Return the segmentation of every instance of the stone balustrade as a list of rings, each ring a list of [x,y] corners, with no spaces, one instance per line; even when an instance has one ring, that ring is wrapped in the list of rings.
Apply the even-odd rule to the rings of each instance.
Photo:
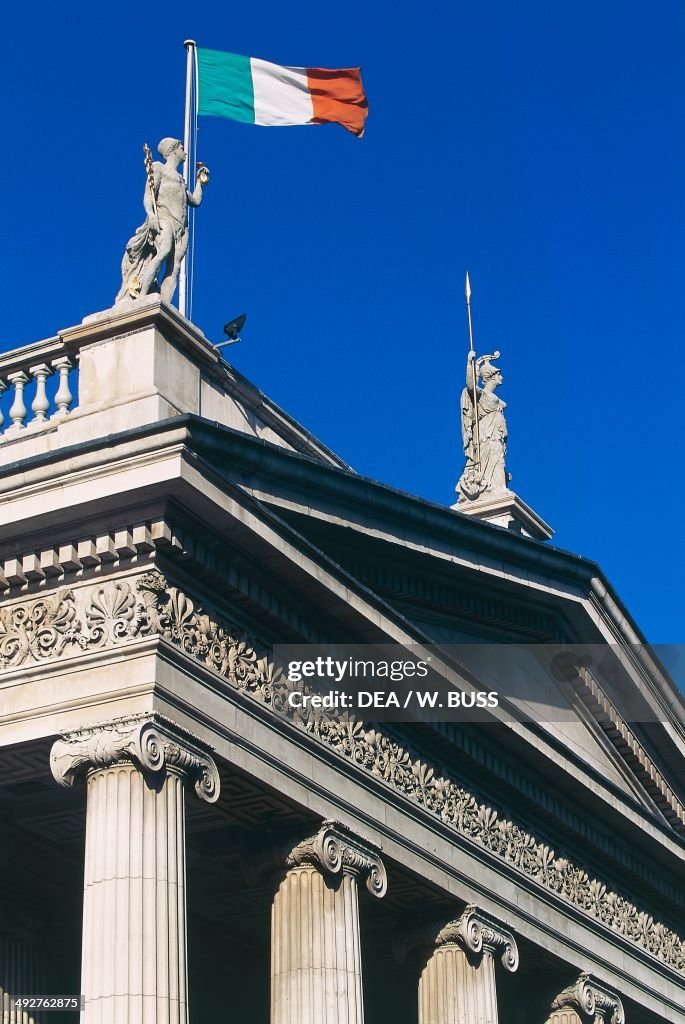
[[[74,364],[63,341],[56,337],[4,353],[0,358],[0,442],[8,440],[26,429],[41,429],[56,419],[63,419],[76,402],[69,376]]]
[[[221,354],[206,336],[155,294],[133,309],[111,309],[85,318],[81,324],[61,330],[57,336],[0,355],[0,466],[5,465],[189,414],[195,415],[283,447],[344,468],[343,463],[222,359]]]

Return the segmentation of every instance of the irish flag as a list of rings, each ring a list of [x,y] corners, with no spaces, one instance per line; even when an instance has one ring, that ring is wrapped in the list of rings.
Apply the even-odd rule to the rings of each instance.
[[[368,107],[359,68],[335,69],[287,67],[256,58],[198,47],[197,52],[198,84],[198,114],[218,116],[264,126],[281,126],[338,123],[359,137],[363,134]]]

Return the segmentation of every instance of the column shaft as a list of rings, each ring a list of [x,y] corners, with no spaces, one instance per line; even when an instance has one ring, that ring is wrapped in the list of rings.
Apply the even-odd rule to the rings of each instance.
[[[8,931],[0,931],[0,1024],[42,1024],[45,1015],[27,1010],[11,1008],[9,1004],[9,997],[45,994],[45,981],[41,956],[35,942],[25,934]]]
[[[577,1012],[570,1008],[565,1009],[552,1012],[547,1021],[547,1024],[582,1024],[581,1019]]]
[[[130,762],[91,771],[88,780],[84,895],[82,988],[87,1002],[82,1024],[187,1024],[187,996],[184,799],[182,778],[173,771],[151,782]]]
[[[419,981],[419,1024],[497,1024],[498,1018],[495,966],[492,954],[485,952],[476,967],[471,963],[463,949],[455,943],[449,943],[435,948],[424,968]]]
[[[303,865],[289,871],[276,892],[272,909],[271,963],[271,1024],[363,1024],[363,1009],[357,878],[346,872],[332,880],[326,878],[315,865]]]

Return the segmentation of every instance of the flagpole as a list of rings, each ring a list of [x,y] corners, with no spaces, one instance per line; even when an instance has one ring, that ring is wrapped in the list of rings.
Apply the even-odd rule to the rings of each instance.
[[[187,189],[191,190],[191,159],[192,104],[193,78],[194,74],[193,63],[195,56],[196,44],[194,40],[187,39],[183,44],[187,52],[186,69],[185,107],[184,116],[184,149],[186,156],[183,168],[183,176]],[[181,265],[179,276],[179,292],[178,305],[179,311],[183,316],[187,316],[187,253]]]

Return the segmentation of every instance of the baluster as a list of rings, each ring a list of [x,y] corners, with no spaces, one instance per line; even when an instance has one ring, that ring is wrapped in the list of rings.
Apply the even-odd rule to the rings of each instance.
[[[25,385],[29,380],[28,376],[22,371],[17,371],[7,376],[7,380],[14,386],[14,399],[9,411],[9,415],[12,421],[12,425],[9,429],[15,431],[23,429],[27,411],[23,395]]]
[[[49,402],[46,392],[46,379],[54,372],[45,362],[29,368],[29,371],[36,380],[36,393],[31,407],[36,421],[44,421],[49,408]]]
[[[73,397],[69,387],[68,376],[72,364],[67,356],[62,356],[51,361],[53,366],[59,373],[59,386],[55,398],[55,402],[57,406],[57,411],[54,415],[66,415],[73,400]]]
[[[7,385],[0,379],[0,399],[2,395],[7,389]],[[0,406],[0,431],[1,433],[4,422],[5,417]]]

